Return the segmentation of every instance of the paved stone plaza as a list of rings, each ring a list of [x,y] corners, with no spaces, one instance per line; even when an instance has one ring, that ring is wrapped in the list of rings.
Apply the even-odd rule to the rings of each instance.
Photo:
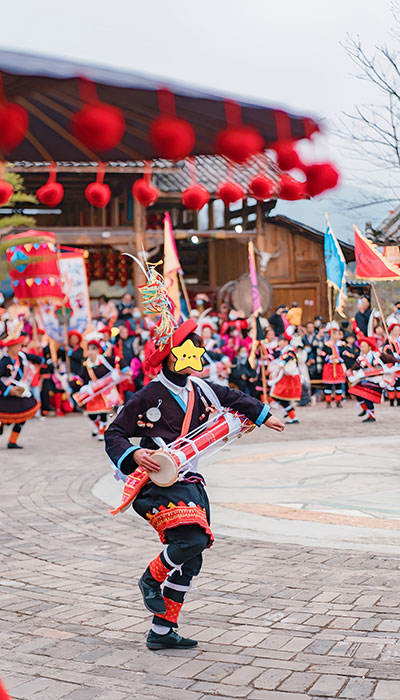
[[[355,426],[355,405],[325,413],[319,406],[300,411],[301,425],[288,427],[283,437],[262,429],[219,454],[215,466],[204,468],[214,505],[216,545],[205,553],[204,567],[183,609],[180,632],[199,639],[199,647],[190,651],[149,652],[143,644],[150,623],[136,584],[149,559],[161,549],[154,532],[129,511],[114,519],[108,515],[106,503],[119,498],[120,485],[110,477],[102,446],[89,436],[88,421],[80,416],[32,421],[23,432],[24,452],[7,452],[3,436],[0,450],[2,477],[0,496],[0,674],[14,700],[166,699],[191,700],[246,698],[253,700],[290,700],[328,698],[391,700],[400,699],[400,509],[398,497],[400,478],[397,442],[399,409],[378,408],[378,424]],[[236,479],[228,490],[222,486],[227,473]]]

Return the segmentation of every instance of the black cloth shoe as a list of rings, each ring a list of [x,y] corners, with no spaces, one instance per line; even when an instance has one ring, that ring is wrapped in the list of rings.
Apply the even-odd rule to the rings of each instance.
[[[343,406],[342,402],[340,401],[336,402],[337,409],[338,408],[342,408]]]
[[[10,441],[7,445],[7,448],[10,449],[23,449],[23,446],[16,443],[11,443]]]
[[[376,419],[373,417],[369,416],[361,422],[364,422],[362,423],[369,422],[376,422]]]
[[[358,414],[358,418],[359,417],[365,416],[367,412],[365,411],[367,410],[363,410]]]
[[[145,581],[146,572],[141,578],[138,583],[141,592],[143,596],[143,602],[148,611],[157,615],[163,615],[166,611],[166,606],[161,591],[160,583],[159,585],[156,581],[154,586]]]
[[[4,428],[2,423],[0,423],[0,437],[3,433]]]
[[[147,649],[156,650],[175,648],[188,649],[197,646],[198,642],[195,640],[183,637],[173,630],[170,630],[166,635],[160,635],[151,630],[150,629],[146,642]]]

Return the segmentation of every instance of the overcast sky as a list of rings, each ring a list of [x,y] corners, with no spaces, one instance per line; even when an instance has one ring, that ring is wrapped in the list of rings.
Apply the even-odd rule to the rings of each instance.
[[[294,111],[332,120],[345,111],[351,111],[355,104],[373,101],[375,96],[371,85],[353,78],[355,68],[341,45],[347,35],[360,36],[365,47],[372,50],[375,44],[385,43],[391,26],[390,0],[336,0],[332,2],[316,0],[150,0],[71,0],[61,3],[50,0],[18,0],[18,4],[4,3],[2,10],[2,28],[1,47],[36,52],[105,64],[173,78],[199,86],[231,92],[288,107]],[[321,154],[337,160],[348,179],[354,179],[354,167],[350,159],[336,150],[334,140],[330,138],[331,146]]]

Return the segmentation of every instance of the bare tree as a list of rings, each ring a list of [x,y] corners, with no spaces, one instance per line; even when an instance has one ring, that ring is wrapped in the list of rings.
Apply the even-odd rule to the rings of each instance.
[[[371,84],[375,89],[376,99],[374,104],[357,105],[353,114],[344,114],[337,132],[346,142],[345,148],[360,161],[365,161],[369,166],[363,171],[363,183],[382,189],[382,195],[371,196],[366,203],[377,202],[395,202],[400,200],[400,50],[396,47],[400,46],[400,0],[393,0],[391,6],[394,24],[388,39],[388,45],[377,45],[371,55],[365,50],[359,37],[355,39],[349,36],[343,45],[357,69],[356,77]],[[358,203],[357,208],[364,205]]]

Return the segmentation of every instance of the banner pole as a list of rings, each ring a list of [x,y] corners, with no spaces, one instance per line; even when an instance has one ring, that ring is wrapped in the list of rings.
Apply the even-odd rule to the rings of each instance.
[[[393,352],[395,352],[395,349],[392,343],[384,314],[383,315],[383,310],[378,296],[374,282],[371,281],[370,284],[375,296],[375,297],[381,317],[384,328],[390,345]]]

